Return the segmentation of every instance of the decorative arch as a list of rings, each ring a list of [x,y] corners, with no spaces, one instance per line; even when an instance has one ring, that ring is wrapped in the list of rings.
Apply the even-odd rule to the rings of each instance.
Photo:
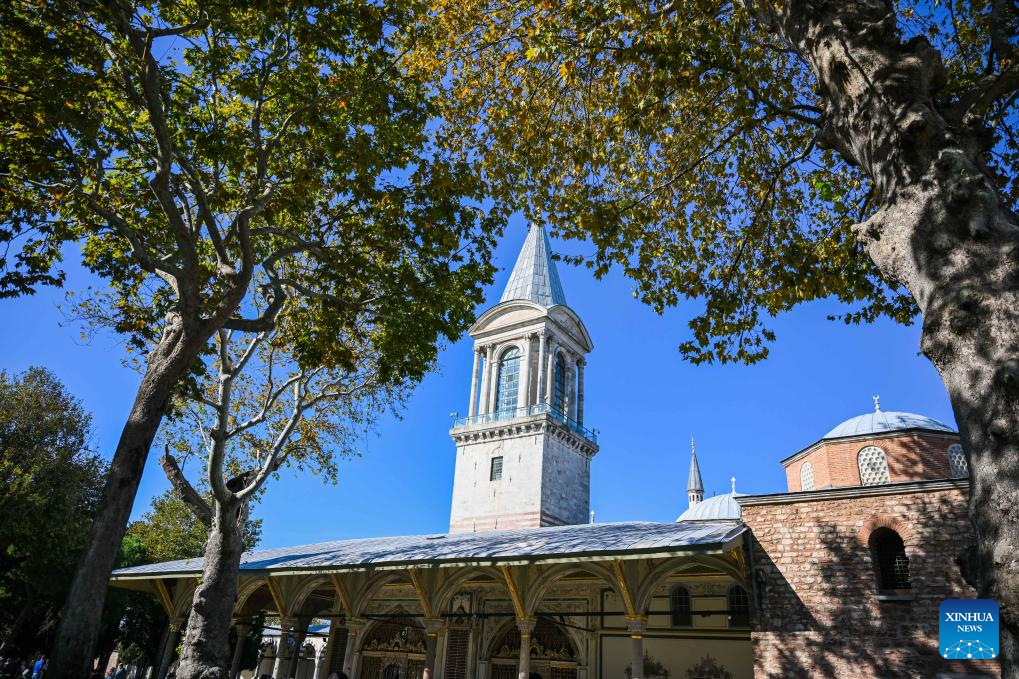
[[[245,580],[240,583],[237,589],[234,611],[236,613],[242,611],[247,602],[253,594],[263,587],[267,587],[267,582],[265,578],[258,577]]]
[[[913,546],[914,532],[911,525],[895,517],[883,514],[876,514],[868,518],[857,532],[857,540],[859,545],[864,548],[869,549],[871,536],[878,528],[887,528],[897,533],[901,538],[907,547]]]
[[[365,584],[357,596],[353,606],[355,610],[351,615],[354,616],[360,616],[364,613],[365,609],[375,596],[385,585],[398,580],[403,580],[412,585],[409,576],[404,572],[395,570],[393,571],[384,571],[371,577]]]
[[[608,569],[596,563],[584,563],[582,564],[560,564],[552,567],[531,583],[524,598],[524,610],[527,615],[533,615],[549,590],[553,586],[565,576],[579,571],[592,575],[602,580],[620,599],[624,598],[612,572]]]
[[[534,665],[535,660],[553,662],[563,669],[568,669],[570,663],[574,668],[583,661],[582,646],[569,630],[545,618],[539,618],[531,635],[531,647],[532,669],[536,669]],[[519,657],[521,638],[515,620],[508,620],[498,627],[491,641],[487,646],[485,658],[489,660],[501,660],[515,664]]]
[[[741,586],[749,591],[747,575],[731,562],[716,556],[708,555],[695,555],[669,559],[656,566],[642,581],[637,590],[634,603],[638,611],[643,612],[649,609],[654,594],[671,576],[699,565],[719,570],[731,577]]]
[[[298,613],[305,602],[311,595],[315,591],[323,587],[324,585],[331,589],[333,588],[331,581],[327,576],[312,576],[295,591],[287,603],[288,611],[286,613],[291,615]],[[334,607],[332,607],[326,610],[330,610]]]
[[[433,598],[433,607],[436,612],[445,612],[451,603],[452,599],[461,589],[464,583],[480,574],[484,574],[495,581],[500,586],[506,589],[504,577],[496,568],[479,566],[477,567],[468,567],[461,569],[442,584],[436,591]]]
[[[885,451],[878,446],[868,445],[859,450],[857,456],[858,468],[862,485],[866,486],[890,483],[890,474]]]

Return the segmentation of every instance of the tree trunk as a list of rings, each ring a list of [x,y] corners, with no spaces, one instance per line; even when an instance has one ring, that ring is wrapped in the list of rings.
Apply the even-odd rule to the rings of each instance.
[[[173,389],[206,344],[208,337],[189,335],[179,317],[171,316],[160,342],[148,358],[147,367],[111,463],[99,509],[92,525],[89,542],[80,560],[70,592],[62,610],[51,654],[52,658],[47,673],[48,679],[80,679],[89,675],[109,580],[127,524],[152,440],[160,424]]]
[[[194,595],[192,612],[187,625],[181,658],[176,675],[178,679],[229,679],[229,669],[232,656],[229,640],[241,558],[244,550],[243,527],[247,512],[247,503],[225,505],[216,501],[215,514],[206,547],[201,581]]]
[[[773,13],[761,15],[793,45],[814,71],[826,113],[820,139],[872,179],[879,209],[869,220],[854,227],[861,244],[886,278],[909,289],[923,316],[922,350],[941,374],[949,395],[970,466],[970,514],[978,543],[964,573],[982,597],[995,599],[1001,606],[1001,657],[1004,677],[1019,677],[1019,355],[1019,225],[994,188],[987,152],[993,140],[978,114],[938,103],[937,96],[947,79],[941,58],[923,37],[901,42],[892,3],[882,0],[788,0]]]

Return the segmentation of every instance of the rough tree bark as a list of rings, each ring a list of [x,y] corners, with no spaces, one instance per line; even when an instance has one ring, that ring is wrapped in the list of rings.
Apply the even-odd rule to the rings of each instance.
[[[970,465],[970,514],[978,542],[964,572],[981,597],[997,599],[1001,608],[1001,657],[1004,677],[1019,677],[1019,402],[1019,224],[997,192],[987,161],[992,136],[982,122],[981,95],[943,103],[937,98],[948,77],[940,56],[923,37],[901,41],[892,3],[882,0],[788,0],[772,10],[757,9],[759,16],[796,48],[814,72],[826,109],[820,139],[872,179],[879,208],[867,221],[854,227],[858,239],[886,278],[908,288],[923,316],[921,347],[944,379]]]
[[[91,529],[88,545],[80,560],[70,592],[61,613],[47,676],[51,679],[80,679],[90,674],[92,657],[109,580],[126,527],[152,441],[159,426],[175,384],[181,379],[208,341],[211,331],[201,332],[184,324],[178,315],[171,315],[159,343],[148,357],[147,366],[111,463],[99,509]]]
[[[241,559],[244,550],[243,530],[247,515],[248,502],[242,500],[230,504],[216,502],[204,560],[202,577],[193,599],[192,611],[187,624],[182,655],[175,675],[181,679],[228,679],[231,654],[229,635],[235,600]]]

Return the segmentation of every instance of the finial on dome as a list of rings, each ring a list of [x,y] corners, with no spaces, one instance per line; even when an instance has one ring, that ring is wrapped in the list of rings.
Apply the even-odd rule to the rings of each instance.
[[[881,412],[880,401],[880,395],[876,395],[872,397],[874,402],[875,412],[877,413]]]
[[[734,495],[736,492],[736,477],[734,476],[732,477],[731,478],[731,491]]]
[[[691,458],[687,488],[689,505],[691,506],[703,500],[704,492],[703,484],[696,453],[695,441],[691,436]]]

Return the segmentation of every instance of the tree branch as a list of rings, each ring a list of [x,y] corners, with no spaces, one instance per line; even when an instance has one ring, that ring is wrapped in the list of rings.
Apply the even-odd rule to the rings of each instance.
[[[172,486],[185,504],[189,507],[198,520],[208,529],[212,526],[212,510],[202,497],[184,475],[175,458],[170,454],[169,446],[164,446],[164,453],[160,459],[160,464]]]

